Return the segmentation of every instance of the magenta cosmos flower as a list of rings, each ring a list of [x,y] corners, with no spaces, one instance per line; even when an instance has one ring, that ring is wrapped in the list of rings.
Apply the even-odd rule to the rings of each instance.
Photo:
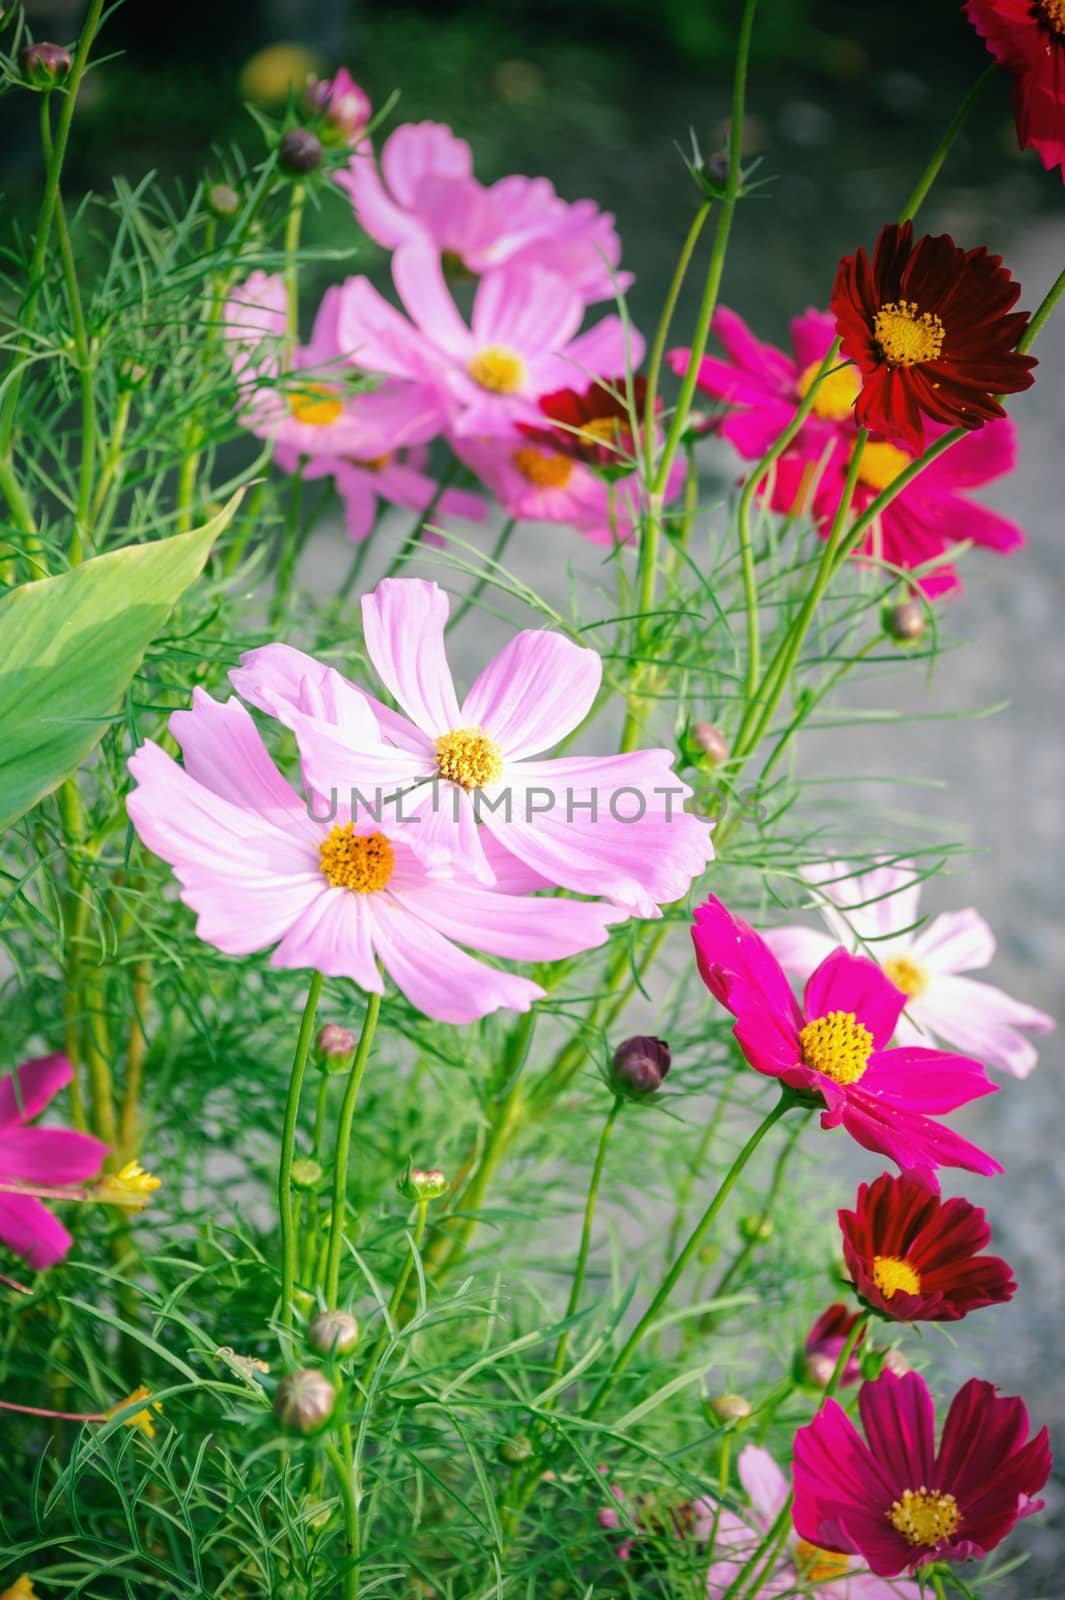
[[[709,824],[682,810],[690,791],[673,772],[671,753],[661,748],[611,756],[550,758],[542,754],[578,727],[590,710],[601,683],[602,665],[598,654],[549,631],[520,631],[480,674],[460,706],[445,653],[444,632],[449,612],[449,597],[432,581],[389,579],[362,600],[365,645],[370,660],[404,715],[374,702],[374,711],[390,745],[386,750],[365,743],[365,722],[346,726],[332,714],[307,715],[304,706],[323,667],[286,646],[272,645],[246,654],[231,679],[244,698],[295,729],[307,778],[320,793],[403,798],[395,813],[406,817],[404,837],[429,864],[490,884],[498,869],[489,841],[543,880],[582,894],[604,896],[633,915],[657,917],[660,906],[682,897],[713,855]]]
[[[854,1211],[838,1211],[846,1267],[863,1302],[884,1316],[895,1321],[954,1321],[986,1305],[1009,1301],[1016,1289],[1009,1267],[1001,1258],[979,1255],[992,1236],[983,1210],[958,1197],[944,1201],[923,1185],[906,1178],[884,1174],[871,1185],[860,1185]]]
[[[392,251],[414,242],[428,245],[458,269],[478,276],[505,264],[548,268],[572,286],[586,303],[611,297],[631,284],[631,274],[617,271],[621,250],[612,215],[602,213],[592,201],[564,202],[548,180],[511,176],[485,187],[474,178],[471,148],[443,124],[423,123],[397,126],[382,148],[379,174],[370,149],[364,146],[337,180],[351,198],[359,223],[373,239]]]
[[[957,570],[945,559],[962,544],[968,543],[1008,556],[1026,543],[1024,531],[1012,520],[972,499],[967,491],[985,486],[1014,470],[1017,463],[1017,433],[1009,419],[999,419],[954,444],[902,489],[875,521],[856,552],[859,557],[917,574],[916,583],[928,599],[940,598],[961,588]],[[841,500],[856,441],[854,428],[845,430],[825,462],[814,463],[789,451],[777,464],[770,500],[774,509],[789,515],[809,513],[820,535],[827,538]],[[916,459],[911,453],[885,441],[869,440],[863,447],[851,507],[859,515]],[[946,430],[930,425],[927,442],[932,443]]]
[[[902,1169],[925,1173],[942,1166],[955,1166],[989,1175],[1003,1170],[995,1160],[933,1118],[996,1090],[978,1060],[918,1046],[888,1049],[906,998],[873,961],[836,949],[811,973],[801,1007],[767,942],[712,897],[695,912],[693,935],[700,973],[714,997],[738,1019],[733,1033],[747,1061],[757,1070],[822,1103],[821,1127],[843,1126],[858,1143],[895,1161]]]
[[[475,291],[470,325],[463,320],[446,283],[438,255],[417,242],[397,250],[392,263],[393,280],[409,321],[363,277],[344,283],[338,324],[340,341],[362,366],[402,380],[434,381],[448,409],[451,429],[459,437],[510,433],[516,424],[540,422],[539,396],[585,379],[626,370],[642,359],[642,340],[614,314],[578,337],[585,301],[565,279],[542,267],[510,264],[484,274]]]
[[[740,1452],[736,1469],[751,1509],[743,1516],[706,1496],[695,1502],[695,1537],[707,1543],[713,1537],[713,1558],[707,1574],[707,1600],[723,1600],[749,1559],[764,1546],[768,1533],[789,1500],[789,1481],[768,1451],[750,1444]],[[861,1557],[822,1548],[790,1531],[778,1565],[762,1579],[758,1596],[792,1596],[811,1585],[819,1600],[920,1600],[919,1585],[907,1579],[888,1582],[868,1571]]]
[[[794,1456],[795,1526],[801,1536],[822,1548],[860,1555],[873,1572],[886,1578],[937,1561],[982,1558],[999,1544],[1020,1517],[1040,1508],[1034,1500],[1052,1468],[1046,1428],[1029,1441],[1029,1417],[1021,1399],[1000,1397],[990,1383],[972,1378],[953,1398],[936,1451],[934,1406],[925,1381],[914,1372],[900,1378],[886,1372],[860,1390],[859,1405],[865,1440],[836,1401],[828,1401],[811,1422],[796,1433]]]
[[[72,1078],[74,1072],[67,1057],[57,1054],[23,1062],[16,1074],[0,1078],[0,1179],[52,1188],[81,1184],[97,1176],[109,1148],[95,1137],[73,1130],[35,1127],[29,1124]],[[67,1230],[36,1197],[0,1192],[0,1240],[35,1269],[42,1269],[63,1260],[73,1241]]]
[[[806,397],[835,338],[835,323],[831,314],[810,308],[790,322],[793,355],[757,339],[737,313],[723,307],[714,314],[712,330],[724,350],[724,357],[705,356],[700,363],[697,381],[699,390],[728,408],[714,427],[746,459],[759,460],[793,419],[800,401]],[[818,387],[811,412],[790,447],[804,459],[818,459],[844,423],[853,429],[854,404],[861,385],[857,370],[841,357],[839,366],[826,375]],[[682,377],[690,366],[690,351],[676,348],[668,353],[669,366]]]
[[[1025,1033],[1043,1034],[1056,1027],[1053,1018],[1014,999],[992,986],[961,975],[989,965],[996,951],[994,935],[984,918],[974,909],[942,914],[923,926],[919,912],[920,878],[912,864],[880,865],[862,875],[841,862],[828,862],[802,871],[831,934],[800,926],[771,929],[765,935],[766,942],[785,970],[804,979],[838,946],[870,955],[905,997],[905,1009],[895,1028],[900,1044],[920,1044],[933,1037],[1018,1078],[1025,1078],[1037,1064],[1037,1050]]]
[[[272,966],[315,969],[327,976],[347,976],[367,992],[383,991],[378,962],[415,1007],[442,1022],[467,1023],[502,1007],[524,1012],[545,991],[526,978],[495,970],[465,953],[459,945],[509,960],[550,961],[601,944],[619,913],[608,905],[530,898],[524,891],[542,884],[510,862],[500,862],[492,890],[435,876],[388,826],[363,827],[343,807],[328,821],[317,821],[327,810],[318,794],[303,800],[276,769],[247,710],[235,699],[221,704],[197,688],[191,711],[174,713],[169,726],[183,753],[184,768],[149,741],[129,761],[136,787],[127,800],[128,812],[142,842],[174,868],[184,902],[197,912],[199,937],[234,957],[273,947]],[[369,704],[333,672],[320,681],[321,704],[369,751],[382,745]]]
[[[1045,168],[1065,170],[1065,0],[966,0],[963,10],[996,61],[1011,74],[1013,82],[1013,104],[1018,142],[1022,148],[1034,148]]]

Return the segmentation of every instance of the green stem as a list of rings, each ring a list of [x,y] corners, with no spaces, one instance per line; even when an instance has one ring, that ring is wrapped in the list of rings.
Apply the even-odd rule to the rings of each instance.
[[[284,252],[285,262],[284,273],[286,292],[286,332],[291,345],[297,343],[299,331],[298,252],[306,192],[304,184],[296,183],[292,187],[284,237]]]
[[[296,1279],[298,1242],[291,1176],[300,1097],[312,1043],[315,1021],[324,979],[317,970],[312,977],[301,1021],[285,1106],[278,1176],[278,1200],[282,1239],[282,1281],[280,1314],[282,1326],[292,1328],[292,1304]]]
[[[445,631],[449,632],[458,626],[466,615],[476,603],[491,579],[493,571],[499,564],[517,524],[516,519],[508,518],[505,522],[487,560],[487,569],[479,578],[449,619]]]
[[[932,157],[917,182],[898,219],[900,223],[913,218],[925,200],[972,108],[987,82],[1000,69],[992,62],[970,88],[957,110],[935,150]]]
[[[617,1094],[604,1124],[599,1141],[586,1200],[581,1238],[564,1320],[568,1322],[578,1311],[583,1291],[596,1209],[605,1160],[612,1132],[624,1104],[624,1097]],[[563,1329],[559,1337],[554,1358],[553,1373],[557,1380],[564,1368],[570,1332],[568,1327]]]
[[[586,1414],[589,1418],[595,1414],[629,1364],[649,1329],[660,1315],[675,1287],[699,1249],[747,1164],[767,1134],[795,1103],[790,1093],[784,1090],[776,1104],[763,1119],[736,1157],[705,1211],[663,1279],[650,1304],[638,1322],[593,1398]]]
[[[1030,350],[1040,332],[1052,314],[1060,297],[1065,290],[1065,270],[1063,270],[1055,281],[1032,317],[1029,324],[1017,345],[1018,353],[1025,354]]]
[[[671,1258],[675,1256],[686,1219],[687,1209],[695,1183],[719,1129],[730,1101],[733,1084],[730,1080],[724,1087],[716,1099],[713,1112],[708,1120],[691,1159],[687,1164],[678,1187],[674,1217],[669,1232],[666,1255]]]
[[[324,1287],[327,1306],[336,1306],[339,1288],[340,1268],[347,1200],[347,1181],[349,1154],[355,1111],[362,1080],[372,1045],[383,996],[378,993],[368,993],[367,1008],[357,1050],[348,1077],[338,1121],[333,1170],[332,1202]]]
[[[654,448],[655,412],[660,374],[666,345],[681,290],[689,268],[697,242],[711,210],[711,201],[705,200],[700,206],[691,224],[670,283],[662,313],[657,328],[649,359],[643,424],[644,428],[645,474],[649,485],[652,479],[654,470]]]
[[[344,1600],[358,1600],[360,1584],[359,1573],[360,1539],[359,1518],[359,1491],[356,1485],[354,1471],[347,1463],[335,1444],[331,1442],[326,1445],[326,1453],[335,1475],[343,1509],[345,1540],[348,1553],[348,1562],[345,1568],[343,1590]]]
[[[797,1143],[814,1112],[810,1111],[794,1123],[777,1157],[763,1208],[758,1217],[759,1227],[769,1220],[781,1189],[788,1164]],[[752,1229],[741,1249],[723,1273],[712,1291],[712,1298],[718,1299],[724,1296],[731,1284],[744,1268],[758,1242],[758,1229]],[[709,1321],[712,1326],[713,1316],[711,1312]]]

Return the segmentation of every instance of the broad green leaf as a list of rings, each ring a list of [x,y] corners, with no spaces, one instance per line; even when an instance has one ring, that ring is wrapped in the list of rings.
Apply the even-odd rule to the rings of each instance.
[[[72,773],[100,739],[119,707],[148,647],[182,594],[200,574],[212,545],[232,517],[240,498],[239,493],[203,528],[152,543],[132,546],[97,557],[60,576],[22,585],[0,598],[0,829],[7,827]]]

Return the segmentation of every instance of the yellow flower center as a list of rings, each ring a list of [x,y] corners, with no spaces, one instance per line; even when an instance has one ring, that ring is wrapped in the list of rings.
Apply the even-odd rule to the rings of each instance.
[[[96,1193],[98,1199],[108,1203],[129,1206],[136,1210],[142,1209],[149,1195],[161,1188],[161,1179],[145,1170],[137,1160],[130,1160],[115,1174],[105,1174],[98,1183]]]
[[[437,770],[440,776],[469,791],[497,782],[502,775],[504,767],[502,752],[497,744],[478,727],[452,730],[436,739],[435,743]]]
[[[890,485],[913,460],[911,455],[890,443],[882,442],[867,442],[862,452],[859,467],[859,479],[862,484],[878,493]]]
[[[367,835],[356,835],[350,822],[334,825],[320,846],[320,863],[323,874],[332,887],[345,888],[357,893],[371,893],[383,889],[391,880],[394,870],[394,854],[391,842],[386,836],[378,832]]]
[[[28,1575],[20,1574],[11,1586],[5,1589],[0,1596],[0,1600],[37,1600],[36,1592]]]
[[[928,988],[929,978],[927,971],[922,965],[911,957],[904,954],[887,957],[882,964],[882,971],[894,985],[910,998],[917,998]]]
[[[343,403],[327,385],[312,384],[289,395],[289,405],[292,415],[298,422],[314,426],[329,426],[339,418],[343,411]]]
[[[850,1557],[844,1553],[822,1549],[803,1539],[797,1539],[794,1548],[795,1563],[801,1577],[807,1582],[831,1581],[846,1574],[850,1567]]]
[[[873,1035],[852,1013],[836,1010],[810,1022],[799,1032],[804,1064],[842,1085],[848,1085],[858,1081],[863,1076],[873,1049]]]
[[[921,1487],[917,1490],[906,1490],[898,1501],[894,1502],[888,1514],[889,1519],[894,1527],[913,1546],[935,1547],[943,1540],[951,1538],[961,1522],[961,1515],[954,1495]]]
[[[902,1258],[874,1256],[872,1276],[874,1283],[885,1299],[890,1300],[899,1291],[910,1295],[920,1293],[921,1282],[919,1274]]]
[[[914,301],[886,302],[876,314],[874,321],[874,335],[884,358],[891,365],[909,367],[936,359],[941,353],[945,336],[944,324],[934,312],[921,312]]]
[[[615,416],[604,416],[590,419],[580,425],[579,436],[592,443],[616,446],[619,440],[622,420]]]
[[[561,454],[545,453],[531,447],[521,447],[512,452],[512,465],[527,481],[538,487],[551,488],[562,488],[569,482],[573,469],[573,462]]]
[[[525,363],[520,355],[504,346],[494,345],[486,347],[472,356],[468,363],[467,370],[476,383],[490,392],[505,395],[513,394],[522,387],[526,379]]]
[[[860,377],[855,366],[848,364],[828,373],[817,387],[812,409],[815,415],[828,420],[839,421],[844,420],[850,415],[861,388]],[[804,370],[798,381],[797,390],[800,400],[807,396],[821,367],[822,362],[813,362]]]
[[[1065,36],[1065,0],[1039,0],[1038,8],[1042,15],[1043,19],[1053,32]]]
[[[155,1434],[153,1414],[161,1411],[161,1406],[156,1401],[150,1406],[122,1418],[123,1425],[141,1431],[149,1438],[153,1438]],[[151,1398],[151,1390],[142,1384],[104,1413],[110,1418],[133,1403]]]

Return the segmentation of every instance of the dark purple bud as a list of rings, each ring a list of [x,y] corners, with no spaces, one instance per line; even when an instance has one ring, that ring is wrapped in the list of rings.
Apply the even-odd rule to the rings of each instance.
[[[671,1055],[667,1042],[652,1036],[633,1036],[619,1045],[614,1054],[612,1064],[613,1083],[618,1092],[638,1097],[650,1095],[659,1089],[670,1069]]]
[[[279,163],[286,172],[298,175],[308,174],[320,166],[323,152],[320,138],[309,129],[293,128],[284,134],[279,144]]]
[[[68,49],[53,43],[41,42],[26,46],[19,52],[19,64],[26,81],[33,86],[46,89],[60,85],[65,81],[72,67],[72,56]]]

